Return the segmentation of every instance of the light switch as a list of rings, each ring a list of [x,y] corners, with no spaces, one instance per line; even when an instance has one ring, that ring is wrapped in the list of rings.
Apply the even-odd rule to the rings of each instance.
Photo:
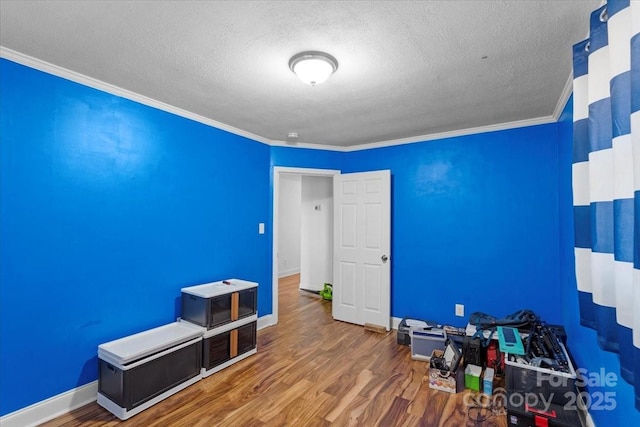
[[[265,232],[265,224],[263,223],[259,223],[259,234],[264,234]]]

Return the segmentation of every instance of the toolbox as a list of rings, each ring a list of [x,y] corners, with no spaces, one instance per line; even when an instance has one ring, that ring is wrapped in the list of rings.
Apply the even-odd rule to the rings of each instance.
[[[507,423],[509,427],[581,427],[586,425],[586,418],[583,410],[575,408],[568,408],[562,405],[547,403],[547,406],[543,401],[538,400],[535,405],[529,403],[524,399],[515,398],[510,395],[506,400]]]

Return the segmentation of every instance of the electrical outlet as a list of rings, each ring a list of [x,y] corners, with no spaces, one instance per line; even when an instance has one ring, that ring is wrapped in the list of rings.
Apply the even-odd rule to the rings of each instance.
[[[464,317],[464,305],[462,304],[455,304],[455,315],[460,317]]]
[[[259,223],[259,231],[258,229],[259,234],[264,234],[265,232],[265,224],[263,223]]]

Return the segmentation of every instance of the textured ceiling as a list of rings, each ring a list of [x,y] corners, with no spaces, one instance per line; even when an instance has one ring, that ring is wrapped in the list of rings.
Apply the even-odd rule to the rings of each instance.
[[[289,132],[298,132],[300,143],[347,146],[375,143],[535,119],[553,119],[571,73],[571,46],[588,35],[588,15],[601,1],[322,1],[0,1],[0,46],[187,111],[269,141],[285,141]],[[322,50],[337,58],[340,68],[326,83],[313,87],[301,83],[288,68],[289,57],[303,50]]]

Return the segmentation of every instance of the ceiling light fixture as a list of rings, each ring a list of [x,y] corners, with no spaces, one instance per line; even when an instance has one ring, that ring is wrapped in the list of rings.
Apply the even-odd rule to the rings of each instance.
[[[289,67],[298,77],[302,81],[307,84],[314,86],[322,83],[328,79],[330,75],[336,71],[338,67],[338,61],[332,56],[323,52],[313,51],[307,51],[296,54],[289,60]]]

